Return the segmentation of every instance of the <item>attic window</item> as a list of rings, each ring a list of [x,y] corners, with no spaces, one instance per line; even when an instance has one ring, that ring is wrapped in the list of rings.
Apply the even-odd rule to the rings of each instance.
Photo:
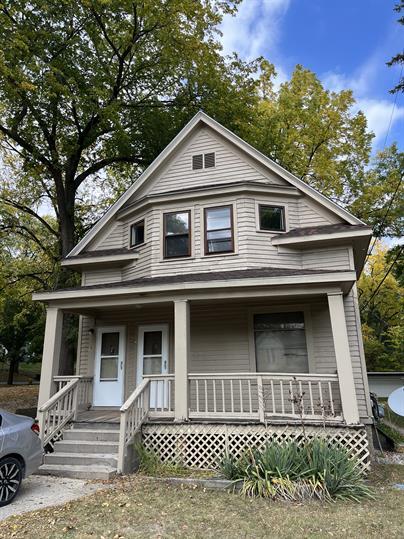
[[[199,170],[209,168],[214,168],[215,166],[215,153],[213,152],[209,152],[211,153],[193,155],[192,158],[192,169],[195,170]]]
[[[260,230],[278,232],[282,232],[286,230],[285,225],[285,210],[283,206],[279,206],[259,205],[259,224]]]

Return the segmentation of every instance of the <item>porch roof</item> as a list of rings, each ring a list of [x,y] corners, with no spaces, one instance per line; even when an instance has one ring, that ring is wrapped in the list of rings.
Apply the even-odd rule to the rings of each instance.
[[[140,295],[167,292],[167,293],[180,292],[202,289],[239,288],[244,289],[253,287],[282,286],[300,285],[337,284],[346,291],[350,289],[356,277],[354,271],[340,270],[277,268],[267,267],[238,270],[173,275],[154,277],[143,277],[131,280],[61,289],[50,292],[41,292],[33,295],[33,300],[46,301],[79,298],[83,299],[93,297],[131,295],[136,294]]]

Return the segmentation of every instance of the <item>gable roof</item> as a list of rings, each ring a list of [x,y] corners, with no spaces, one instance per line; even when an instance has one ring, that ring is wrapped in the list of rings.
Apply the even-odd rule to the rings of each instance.
[[[113,217],[123,206],[145,183],[152,175],[172,154],[179,145],[200,125],[206,125],[271,171],[275,173],[309,197],[325,207],[352,225],[365,224],[347,211],[276,163],[209,116],[200,110],[185,126],[120,198],[113,204],[93,227],[71,251],[66,258],[80,253],[96,235]]]

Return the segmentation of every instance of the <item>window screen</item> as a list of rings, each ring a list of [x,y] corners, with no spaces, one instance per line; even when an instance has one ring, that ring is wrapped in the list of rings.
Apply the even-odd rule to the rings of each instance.
[[[280,206],[279,207],[275,206],[259,205],[259,220],[260,230],[275,231],[285,231],[285,214],[284,207]]]
[[[308,372],[308,358],[305,333],[304,316],[303,312],[284,312],[280,313],[258,314],[254,315],[254,331],[257,372],[300,373]]]

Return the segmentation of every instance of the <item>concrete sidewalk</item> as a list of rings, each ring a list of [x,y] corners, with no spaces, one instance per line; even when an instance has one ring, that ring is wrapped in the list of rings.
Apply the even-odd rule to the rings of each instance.
[[[19,493],[12,503],[4,507],[0,508],[0,521],[10,516],[19,514],[65,503],[72,500],[85,496],[106,487],[103,483],[88,483],[84,480],[45,476],[33,475],[23,481]]]

